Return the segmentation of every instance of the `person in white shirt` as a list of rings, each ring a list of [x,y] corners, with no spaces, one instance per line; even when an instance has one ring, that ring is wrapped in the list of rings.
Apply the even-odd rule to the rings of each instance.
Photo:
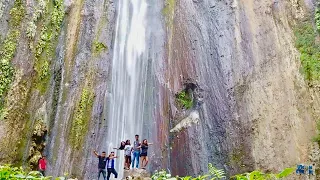
[[[126,144],[124,149],[125,153],[125,169],[128,170],[130,169],[131,161],[131,155],[133,148],[131,145],[130,140],[126,140]]]

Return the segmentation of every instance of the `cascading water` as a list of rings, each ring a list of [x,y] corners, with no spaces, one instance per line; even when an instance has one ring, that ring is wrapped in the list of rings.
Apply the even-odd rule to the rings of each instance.
[[[115,147],[119,147],[121,141],[129,139],[133,142],[135,134],[142,134],[142,128],[146,98],[146,87],[148,64],[148,55],[146,47],[146,22],[147,4],[146,0],[119,0],[116,26],[116,30],[112,66],[112,72],[111,93],[109,98],[108,111],[108,130],[107,143],[109,152]],[[117,161],[116,166],[121,178],[123,171],[124,156],[123,152],[116,152],[116,154],[121,157]]]

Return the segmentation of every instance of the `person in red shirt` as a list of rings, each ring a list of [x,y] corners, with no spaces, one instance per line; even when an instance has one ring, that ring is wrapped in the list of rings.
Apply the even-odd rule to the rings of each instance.
[[[38,168],[40,173],[44,176],[45,176],[46,164],[46,156],[42,155],[43,156],[39,159],[38,164]]]

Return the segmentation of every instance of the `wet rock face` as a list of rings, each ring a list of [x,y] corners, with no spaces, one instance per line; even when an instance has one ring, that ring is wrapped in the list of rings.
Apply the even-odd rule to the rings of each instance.
[[[14,11],[16,14],[11,13],[16,6],[14,1],[0,0],[0,19],[1,25],[0,32],[1,54],[8,46],[4,46],[5,40],[16,29],[20,35],[10,39],[13,43],[17,40],[17,45],[13,51],[14,55],[10,62],[15,72],[13,80],[9,89],[5,96],[1,96],[0,151],[0,163],[10,163],[26,165],[31,164],[36,167],[38,156],[42,153],[47,154],[48,164],[48,173],[54,176],[62,175],[67,172],[73,177],[84,177],[91,180],[92,171],[96,172],[96,166],[91,165],[96,161],[91,153],[93,148],[99,150],[104,143],[106,124],[106,120],[102,118],[104,101],[109,75],[113,33],[115,6],[113,2],[101,0],[97,1],[74,1],[52,0],[46,1],[40,0],[35,1],[31,0],[23,1],[21,6],[25,13],[22,17],[18,12]],[[18,20],[22,22],[14,30],[11,25]],[[40,116],[42,124],[37,123]],[[34,135],[33,130],[38,130]],[[28,29],[35,26],[35,29]],[[28,34],[32,32],[32,37]]]
[[[155,144],[150,149],[150,170],[161,169],[169,169],[173,175],[198,175],[206,172],[208,163],[226,170],[231,174],[256,169],[275,171],[300,163],[307,163],[310,139],[315,133],[315,120],[319,119],[318,93],[308,88],[299,70],[299,55],[294,46],[292,27],[309,13],[307,8],[313,8],[312,1],[289,0],[285,1],[223,0],[176,0],[156,1],[149,1],[148,8],[146,36],[148,52],[146,104],[143,119],[143,136]],[[0,53],[4,52],[3,45],[8,36],[12,38],[6,41],[14,45],[7,51],[8,57],[14,55],[9,61],[14,70],[13,81],[4,96],[0,97],[0,163],[5,162],[28,165],[29,161],[35,166],[35,161],[42,150],[48,156],[48,173],[54,176],[63,175],[66,171],[72,177],[83,179],[95,179],[97,159],[92,155],[92,147],[100,152],[106,149],[108,140],[107,136],[109,95],[111,65],[117,1],[101,0],[92,1],[50,0],[50,12],[35,14],[44,10],[41,4],[48,1],[38,0],[21,1],[26,12],[24,18],[17,12],[15,17],[9,13],[14,6],[14,1],[0,0]],[[185,90],[192,98],[192,105],[189,109],[179,105],[176,94]],[[42,23],[56,25],[54,29],[43,29]],[[19,22],[18,28],[11,27]]]
[[[308,105],[310,101],[317,102],[311,95],[299,71],[299,55],[294,46],[292,27],[309,13],[303,1],[278,1],[274,2],[250,1],[192,1],[176,0],[172,27],[168,29],[168,47],[165,76],[164,82],[169,82],[161,85],[165,90],[160,90],[159,98],[164,100],[161,115],[170,120],[169,124],[159,121],[160,127],[169,130],[179,124],[182,119],[179,115],[191,113],[178,107],[174,99],[174,95],[185,88],[183,82],[187,79],[193,79],[203,90],[203,103],[199,110],[200,114],[199,124],[189,127],[178,133],[164,133],[160,136],[168,140],[164,145],[169,146],[167,150],[162,151],[163,155],[169,154],[170,163],[168,165],[172,170],[173,174],[186,175],[192,172],[196,175],[205,172],[209,161],[219,168],[224,168],[231,174],[257,169],[276,171],[303,161],[308,161],[310,138],[315,135],[315,122],[319,116],[313,109],[319,109],[314,106]],[[292,124],[305,124],[296,126]]]

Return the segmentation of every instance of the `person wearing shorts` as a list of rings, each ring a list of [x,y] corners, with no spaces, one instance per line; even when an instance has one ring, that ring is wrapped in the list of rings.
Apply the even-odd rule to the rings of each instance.
[[[147,154],[148,150],[148,146],[153,144],[154,143],[149,143],[148,144],[147,139],[144,139],[142,142],[140,147],[141,149],[140,158],[141,156],[141,169],[145,169],[148,163],[148,158]]]

